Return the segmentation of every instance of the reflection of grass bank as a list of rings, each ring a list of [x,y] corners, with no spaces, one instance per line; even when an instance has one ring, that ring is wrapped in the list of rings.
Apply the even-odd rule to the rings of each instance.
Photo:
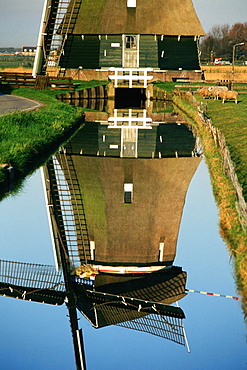
[[[247,236],[246,232],[241,225],[236,207],[237,198],[232,183],[223,171],[223,161],[218,149],[215,144],[213,139],[206,126],[203,125],[194,108],[189,104],[183,101],[179,97],[174,97],[174,102],[185,117],[197,129],[203,145],[206,160],[210,173],[214,194],[219,208],[220,230],[221,234],[228,246],[231,254],[234,258],[236,282],[239,292],[242,297],[242,303],[243,311],[247,314]],[[229,126],[225,132],[224,128],[225,116],[229,110],[218,101],[212,104],[219,104],[212,115],[213,125],[216,121],[216,115],[222,123],[222,132],[227,137],[226,131],[232,131],[230,130],[234,125]],[[232,113],[230,118],[236,125],[234,130],[236,135],[240,127],[238,127],[238,117],[242,114],[247,114],[241,110],[240,104],[238,108],[239,113]],[[232,144],[229,149],[236,154],[234,145],[232,140]],[[246,172],[246,167],[242,169]],[[247,149],[244,147],[242,152]],[[246,140],[246,137],[241,141]],[[245,107],[243,104],[243,110]]]
[[[22,179],[29,174],[46,161],[51,154],[56,151],[61,144],[69,138],[82,122],[83,116],[83,109],[66,105],[57,101],[54,96],[54,92],[47,91],[41,92],[28,89],[17,89],[13,92],[17,95],[37,100],[45,104],[44,107],[34,111],[27,111],[10,113],[0,116],[0,163],[5,163],[14,167],[14,173],[15,181]],[[1,189],[0,196],[1,198],[8,186],[8,171],[0,170],[0,185]]]

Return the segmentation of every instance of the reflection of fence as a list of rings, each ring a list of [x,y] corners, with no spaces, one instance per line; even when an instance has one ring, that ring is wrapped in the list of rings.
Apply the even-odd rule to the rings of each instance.
[[[243,191],[236,174],[234,164],[231,158],[229,150],[226,144],[226,141],[224,136],[219,129],[213,126],[211,119],[207,119],[207,107],[206,103],[198,102],[195,98],[191,93],[187,93],[183,94],[183,93],[179,92],[179,96],[191,103],[197,110],[203,124],[207,126],[215,142],[216,146],[218,146],[223,160],[223,168],[226,174],[231,181],[237,196],[238,203],[237,204],[238,211],[241,217],[243,227],[247,227],[247,207],[246,202],[243,195]]]
[[[133,111],[132,109],[128,109],[128,110],[123,112],[122,110],[114,109],[114,116],[108,118],[109,125],[108,128],[120,128],[123,126],[136,128],[138,125],[138,128],[143,128],[147,129],[148,128],[153,128],[151,127],[152,119],[148,117],[147,116],[147,111],[144,109],[137,112]]]

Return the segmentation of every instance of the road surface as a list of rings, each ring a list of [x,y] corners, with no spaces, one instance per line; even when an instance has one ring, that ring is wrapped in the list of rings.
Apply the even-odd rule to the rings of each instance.
[[[12,95],[2,94],[0,92],[0,115],[2,115],[13,111],[20,110],[30,110],[35,109],[41,106],[42,106],[42,104],[32,100],[25,98]]]

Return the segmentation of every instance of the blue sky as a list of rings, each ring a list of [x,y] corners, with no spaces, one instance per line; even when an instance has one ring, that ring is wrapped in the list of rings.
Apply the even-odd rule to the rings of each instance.
[[[0,0],[0,47],[13,46],[13,47],[30,46],[36,46],[38,35],[44,0]],[[207,32],[216,24],[223,24],[228,23],[231,25],[237,22],[247,22],[247,0],[193,0],[193,3],[205,32]]]

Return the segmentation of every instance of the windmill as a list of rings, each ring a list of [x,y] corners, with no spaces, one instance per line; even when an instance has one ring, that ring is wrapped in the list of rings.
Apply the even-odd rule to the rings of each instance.
[[[33,72],[34,76],[42,74],[57,75],[75,75],[79,70],[87,76],[87,70],[91,70],[90,74],[99,69],[107,70],[112,67],[135,68],[154,68],[162,71],[171,70],[199,70],[198,42],[200,37],[205,35],[191,0],[184,0],[182,6],[180,0],[155,0],[151,2],[147,0],[138,0],[134,1],[120,0],[117,3],[113,0],[101,2],[94,0],[87,2],[80,0],[45,0],[39,35]],[[95,79],[100,75],[95,73]]]

